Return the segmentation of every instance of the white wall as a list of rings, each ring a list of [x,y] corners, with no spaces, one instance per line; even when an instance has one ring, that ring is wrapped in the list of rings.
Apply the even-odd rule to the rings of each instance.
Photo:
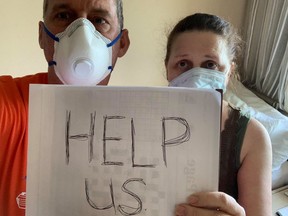
[[[10,1],[1,0],[0,3],[0,53],[0,75],[6,74],[10,74],[14,76],[19,76],[21,75],[35,73],[39,71],[46,71],[47,69],[42,51],[38,45],[38,21],[41,20],[42,14],[42,0],[27,0],[23,1],[15,0],[8,0]]]
[[[165,74],[163,63],[165,52],[166,36],[169,29],[180,19],[190,14],[197,12],[204,12],[216,14],[223,17],[234,24],[236,27],[241,29],[245,10],[246,0],[203,0],[199,1],[189,0],[123,0],[124,6],[125,26],[129,31],[131,44],[127,54],[123,58],[119,59],[112,76],[111,85],[143,85],[147,86],[162,85],[166,85]],[[0,75],[9,74],[16,76],[20,76],[28,74],[33,74],[42,71],[47,71],[47,64],[44,59],[44,55],[38,45],[38,21],[42,19],[42,0],[28,0],[24,1],[14,0],[0,1],[0,12],[1,16],[0,23],[1,32],[0,37]]]

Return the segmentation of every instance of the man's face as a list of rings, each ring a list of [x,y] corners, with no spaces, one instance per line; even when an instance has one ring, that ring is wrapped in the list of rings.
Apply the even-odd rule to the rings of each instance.
[[[120,29],[117,16],[117,11],[115,0],[48,0],[48,5],[46,13],[44,17],[44,22],[47,28],[55,35],[58,33],[62,32],[75,20],[81,17],[86,18],[90,21],[101,34],[112,41],[119,33],[121,29]],[[48,62],[53,60],[54,46],[54,40],[49,37],[43,30],[43,24],[41,21],[39,24],[39,42],[40,46],[44,51],[45,57]],[[114,67],[117,57],[125,55],[118,51],[121,50],[121,40],[113,46],[113,51],[112,64]],[[53,67],[49,67],[49,83],[61,83],[55,74]],[[110,76],[109,76],[99,84],[107,84]],[[128,33],[125,31],[126,35],[128,39]]]

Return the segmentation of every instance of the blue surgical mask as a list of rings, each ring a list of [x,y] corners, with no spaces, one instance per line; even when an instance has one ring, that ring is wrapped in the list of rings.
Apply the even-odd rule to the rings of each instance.
[[[196,88],[217,89],[223,89],[224,93],[225,92],[226,88],[226,73],[204,68],[197,67],[189,70],[181,74],[170,82],[168,86],[175,87],[185,87]]]

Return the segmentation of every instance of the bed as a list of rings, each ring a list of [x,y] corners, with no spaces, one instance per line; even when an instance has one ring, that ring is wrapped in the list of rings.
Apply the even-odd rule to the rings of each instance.
[[[234,80],[230,86],[228,87],[226,92],[224,95],[224,99],[234,106],[241,108],[243,112],[249,114],[256,119],[262,123],[267,130],[270,136],[272,147],[273,154],[272,175],[272,189],[278,188],[288,184],[288,122],[288,117],[284,115],[274,108],[258,97],[251,91],[244,86],[241,82]]]

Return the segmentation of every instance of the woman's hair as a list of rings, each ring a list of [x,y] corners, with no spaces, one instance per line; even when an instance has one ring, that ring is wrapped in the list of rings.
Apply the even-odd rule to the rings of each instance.
[[[230,23],[219,17],[214,15],[199,13],[195,13],[197,14],[190,15],[179,21],[170,33],[168,37],[167,45],[166,50],[165,65],[168,61],[171,53],[171,47],[176,37],[180,34],[184,32],[195,31],[209,31],[214,33],[223,37],[227,44],[231,60],[237,64],[241,56],[242,40],[236,31],[236,30]]]

